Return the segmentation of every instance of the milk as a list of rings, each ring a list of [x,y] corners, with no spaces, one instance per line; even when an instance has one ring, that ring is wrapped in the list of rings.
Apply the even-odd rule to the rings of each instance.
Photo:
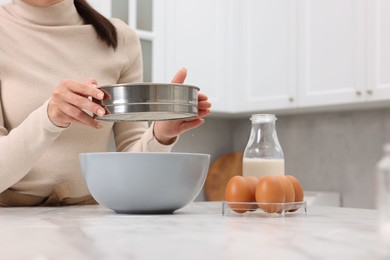
[[[252,158],[244,158],[243,161],[243,176],[257,176],[278,175],[284,175],[285,171],[284,166],[284,159],[272,159]]]

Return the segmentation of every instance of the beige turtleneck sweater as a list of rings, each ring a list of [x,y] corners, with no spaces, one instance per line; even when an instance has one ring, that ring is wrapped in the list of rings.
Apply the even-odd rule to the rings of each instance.
[[[66,0],[48,7],[39,7],[31,6],[20,0],[14,0],[8,4],[0,5],[0,193],[8,189],[19,193],[45,197],[52,193],[55,186],[64,183],[68,183],[71,191],[71,197],[81,197],[89,194],[80,171],[78,153],[108,151],[110,132],[114,132],[116,144],[119,151],[170,151],[172,145],[164,146],[155,139],[152,129],[144,122],[114,123],[104,122],[104,127],[98,130],[79,124],[73,124],[68,128],[59,128],[52,124],[47,115],[47,104],[52,92],[62,79],[71,79],[83,82],[90,78],[95,78],[99,85],[130,82],[138,82],[142,80],[142,60],[139,40],[133,30],[120,20],[112,19],[118,33],[119,48],[115,51],[99,39],[91,25],[85,25],[76,10],[72,0]]]

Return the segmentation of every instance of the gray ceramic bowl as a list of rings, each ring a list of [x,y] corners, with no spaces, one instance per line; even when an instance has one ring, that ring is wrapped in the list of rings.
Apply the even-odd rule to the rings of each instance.
[[[91,194],[99,204],[118,213],[149,214],[162,214],[173,213],[174,211],[183,207],[194,200],[200,192],[204,184],[208,171],[210,159],[210,155],[206,154],[184,153],[122,153],[111,152],[107,153],[84,153],[80,154],[80,162],[83,175]]]

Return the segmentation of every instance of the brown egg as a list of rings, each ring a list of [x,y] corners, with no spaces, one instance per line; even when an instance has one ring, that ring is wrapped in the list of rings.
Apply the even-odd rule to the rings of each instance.
[[[225,200],[229,202],[252,202],[253,198],[253,195],[251,186],[249,182],[244,179],[244,177],[240,176],[233,176],[229,181],[226,187],[225,192]],[[233,205],[231,204],[229,205],[235,212],[240,213],[245,213],[248,209],[248,205],[242,204],[235,204]]]
[[[295,202],[303,201],[304,197],[304,192],[302,187],[299,181],[294,177],[290,175],[285,176],[287,177],[292,184],[294,189],[295,195]]]
[[[279,180],[277,176],[266,176],[261,178],[256,188],[256,201],[259,202],[258,207],[269,213],[280,212],[282,208],[280,205],[264,205],[259,203],[285,203],[285,194],[283,186]]]
[[[253,203],[255,200],[255,193],[256,187],[259,181],[259,178],[258,178],[254,176],[245,176],[244,178],[250,185],[253,192]]]
[[[279,175],[281,176],[277,176],[278,179],[281,183],[285,192],[285,202],[294,202],[295,200],[295,193],[294,188],[292,184],[289,179],[285,176],[283,175]]]
[[[258,177],[252,176],[245,176],[244,179],[250,184],[252,192],[252,197],[251,202],[255,202],[256,201],[255,196],[256,187],[260,179]],[[253,204],[250,210],[253,211],[257,209],[257,204]]]
[[[295,202],[298,202],[303,201],[304,197],[304,192],[302,187],[299,181],[294,177],[290,175],[285,176],[287,177],[292,184],[294,188],[295,196]],[[298,209],[291,209],[290,212],[293,212],[297,210]]]

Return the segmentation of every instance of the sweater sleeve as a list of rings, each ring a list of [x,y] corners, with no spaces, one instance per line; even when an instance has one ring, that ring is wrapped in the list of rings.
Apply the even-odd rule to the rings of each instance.
[[[5,126],[3,111],[2,112],[1,95],[0,98],[0,193],[7,189],[24,177],[34,166],[40,157],[53,142],[64,129],[55,126],[48,117],[47,110],[48,101],[29,115],[20,125],[9,132]]]
[[[144,152],[169,152],[176,142],[170,145],[164,145],[158,142],[154,135],[153,130],[154,124],[152,123],[149,128],[147,122],[122,122],[114,124],[114,133],[117,149],[119,151]],[[124,23],[116,19],[112,22],[117,26],[118,36],[121,46],[119,46],[118,51],[123,51],[128,59],[126,65],[122,70],[118,83],[130,83],[141,82],[143,81],[142,54],[140,41],[134,30]]]

